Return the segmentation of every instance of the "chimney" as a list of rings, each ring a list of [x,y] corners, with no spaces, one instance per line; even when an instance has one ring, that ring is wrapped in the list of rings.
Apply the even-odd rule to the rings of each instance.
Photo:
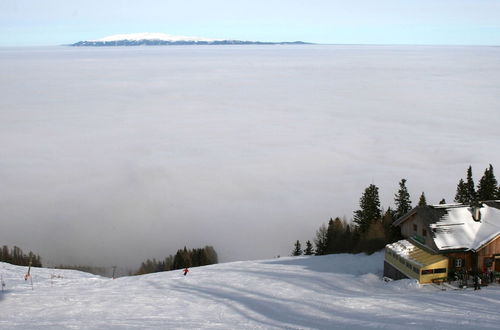
[[[478,204],[471,205],[471,210],[472,216],[474,220],[474,221],[479,222],[481,219],[481,207],[480,203],[476,203]]]

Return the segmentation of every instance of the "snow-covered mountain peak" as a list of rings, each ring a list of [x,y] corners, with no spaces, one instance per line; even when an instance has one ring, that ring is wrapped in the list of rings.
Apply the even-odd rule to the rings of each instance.
[[[214,39],[202,37],[190,36],[178,36],[161,33],[147,33],[141,33],[121,34],[113,35],[94,40],[90,40],[80,41],[70,45],[73,46],[146,46],[169,45],[269,45],[302,44],[307,44],[301,41],[287,42],[273,42],[251,41],[220,39]]]
[[[183,41],[189,41],[198,42],[196,41],[210,42],[217,41],[223,39],[213,39],[201,37],[191,36],[178,36],[162,33],[155,33],[145,32],[143,33],[119,34],[109,36],[94,40],[88,40],[95,42],[109,42],[126,40],[130,41],[151,40],[157,40],[174,42]]]

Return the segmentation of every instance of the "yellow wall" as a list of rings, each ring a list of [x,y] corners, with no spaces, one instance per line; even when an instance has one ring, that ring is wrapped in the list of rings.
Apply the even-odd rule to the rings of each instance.
[[[417,280],[422,284],[428,283],[432,283],[432,279],[442,278],[448,276],[448,259],[446,258],[436,262],[430,264],[423,267],[420,267],[416,264],[410,262],[409,261],[407,265],[407,260],[403,259],[402,261],[399,257],[394,257],[390,252],[389,254],[389,249],[385,249],[385,260],[389,263],[395,267],[409,278],[413,278]],[[445,268],[447,272],[434,274],[435,273],[422,275],[422,270],[437,269],[441,268]]]
[[[440,278],[444,278],[448,276],[448,260],[446,259],[441,261],[440,261],[430,265],[423,267],[420,272],[419,282],[423,284],[426,283],[432,283],[432,280]],[[421,275],[422,270],[435,269],[439,269],[441,268],[445,268],[447,272],[443,273],[431,274]]]
[[[410,278],[413,278],[419,280],[419,273],[411,268],[409,268],[406,264],[401,262],[399,258],[395,258],[393,255],[388,253],[388,249],[386,249],[385,252],[385,260],[389,263],[395,267],[404,274]]]

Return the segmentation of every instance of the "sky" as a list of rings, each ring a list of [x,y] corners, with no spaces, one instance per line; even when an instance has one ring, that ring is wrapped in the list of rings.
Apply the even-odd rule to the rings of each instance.
[[[180,248],[213,245],[223,261],[271,258],[290,254],[294,241],[312,240],[320,225],[337,216],[350,220],[364,189],[372,183],[379,187],[382,207],[393,206],[400,179],[406,178],[414,206],[423,190],[429,203],[453,199],[459,178],[465,178],[467,166],[472,165],[476,183],[490,162],[499,174],[500,108],[500,47],[457,46],[351,46],[307,45],[299,46],[210,46],[81,48],[77,47],[0,48],[0,243],[39,253],[46,264],[86,264],[136,267],[147,258],[161,259]]]
[[[82,40],[90,40],[121,33],[158,32],[174,35],[181,35],[228,39],[270,41],[300,41],[334,44],[430,44],[453,45],[500,45],[500,0],[354,0],[350,1],[334,0],[268,0],[238,1],[216,0],[211,1],[129,0],[69,0],[0,0],[0,46],[38,46],[67,44]]]

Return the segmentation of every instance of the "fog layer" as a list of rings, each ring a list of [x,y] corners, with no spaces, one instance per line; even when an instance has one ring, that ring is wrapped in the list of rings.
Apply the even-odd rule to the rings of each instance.
[[[16,245],[40,253],[46,263],[69,263],[134,266],[146,258],[161,258],[184,246],[213,245],[223,261],[260,258],[289,254],[294,240],[312,239],[318,226],[336,215],[350,218],[365,187],[372,183],[379,185],[383,207],[391,206],[400,178],[406,178],[414,204],[423,190],[429,202],[436,203],[442,198],[452,201],[458,181],[471,163],[477,180],[489,163],[500,166],[499,142],[500,138],[500,47],[315,46],[297,46],[85,48],[0,48],[0,244]]]

